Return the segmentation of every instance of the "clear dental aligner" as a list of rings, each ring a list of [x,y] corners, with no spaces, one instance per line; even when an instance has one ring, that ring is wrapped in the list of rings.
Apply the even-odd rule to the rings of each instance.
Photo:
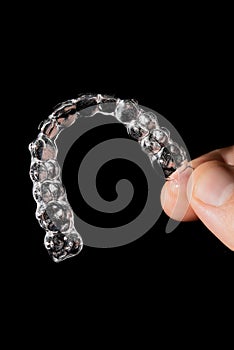
[[[152,164],[155,160],[161,167],[167,180],[176,169],[187,163],[186,154],[183,148],[170,139],[170,133],[165,127],[160,127],[156,115],[151,112],[146,112],[133,100],[123,100],[109,96],[99,94],[95,95],[87,94],[74,99],[63,102],[56,106],[52,114],[39,125],[39,133],[35,141],[29,144],[29,148],[31,155],[31,159],[30,176],[33,183],[33,196],[37,204],[36,217],[40,225],[46,232],[44,243],[47,250],[55,262],[59,262],[76,255],[80,252],[83,246],[82,238],[74,226],[74,215],[67,199],[66,192],[61,180],[61,170],[57,160],[57,149],[56,140],[60,132],[64,129],[71,126],[76,120],[83,116],[87,117],[91,117],[98,113],[115,116],[117,120],[125,125],[130,136],[139,142],[143,151],[148,154]]]

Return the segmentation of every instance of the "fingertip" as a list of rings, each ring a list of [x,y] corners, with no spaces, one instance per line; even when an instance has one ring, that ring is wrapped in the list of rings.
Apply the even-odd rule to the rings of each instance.
[[[190,203],[194,211],[199,218],[208,228],[215,235],[227,246],[232,250],[234,250],[234,176],[234,167],[217,160],[211,160],[200,165],[193,171],[193,178],[188,180],[187,189],[187,195],[191,198]]]
[[[197,217],[190,205],[187,196],[187,184],[188,180],[192,173],[192,168],[188,168],[181,172],[177,171],[173,177],[173,179],[166,182],[163,187],[161,193],[161,202],[163,209],[168,216],[175,220],[180,221],[189,221],[196,220]]]

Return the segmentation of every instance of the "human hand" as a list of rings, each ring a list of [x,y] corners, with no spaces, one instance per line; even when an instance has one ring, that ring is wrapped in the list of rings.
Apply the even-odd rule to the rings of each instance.
[[[179,174],[175,174],[175,181],[167,181],[164,185],[161,192],[161,201],[164,211],[173,219],[181,221],[190,221],[200,219],[208,228],[216,236],[228,247],[234,251],[234,145],[226,148],[216,150],[197,158],[190,163],[193,169],[189,168]]]

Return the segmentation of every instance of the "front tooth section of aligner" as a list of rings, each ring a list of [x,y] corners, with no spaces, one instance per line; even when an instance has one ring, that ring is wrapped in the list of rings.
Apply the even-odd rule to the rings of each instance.
[[[101,98],[100,96],[102,95],[87,94],[86,95],[82,95],[77,98],[76,103],[76,108],[79,113],[80,116],[83,117],[91,117],[95,115],[99,111],[98,106],[99,102],[100,103]]]
[[[32,157],[33,158],[38,160],[45,161],[52,159],[56,159],[57,155],[57,147],[55,143],[45,135],[41,133],[40,132],[37,139],[30,144],[29,147]]]
[[[46,119],[48,120],[44,121],[40,127],[40,129],[41,133],[42,133],[49,138],[49,139],[54,140],[57,138],[60,132],[61,131],[57,122],[57,120],[53,119]]]
[[[72,99],[74,100],[70,100],[60,103],[54,107],[54,111],[53,112],[49,117],[49,119],[53,121],[54,120],[59,128],[59,130],[69,127],[77,120],[78,116],[77,108],[76,104],[76,100]]]

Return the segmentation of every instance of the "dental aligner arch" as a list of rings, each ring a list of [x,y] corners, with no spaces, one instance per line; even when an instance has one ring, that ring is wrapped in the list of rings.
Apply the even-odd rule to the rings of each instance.
[[[38,137],[28,146],[31,153],[31,159],[30,176],[33,183],[33,196],[37,204],[36,217],[40,225],[46,232],[44,240],[45,247],[52,258],[55,262],[59,262],[76,255],[80,252],[83,246],[83,242],[81,237],[74,226],[74,215],[67,198],[66,192],[61,179],[61,170],[57,160],[57,155],[58,151],[56,143],[56,139],[62,130],[71,126],[81,117],[91,117],[98,113],[114,116],[117,120],[125,125],[130,136],[136,140],[140,144],[142,151],[146,152],[152,164],[155,160],[160,165],[167,180],[179,168],[187,164],[186,154],[183,148],[173,141],[170,137],[170,132],[165,128],[159,126],[157,117],[154,113],[145,111],[141,108],[135,100],[122,100],[111,96],[101,95],[85,94],[61,103],[55,107],[53,113],[45,120],[40,123]]]

